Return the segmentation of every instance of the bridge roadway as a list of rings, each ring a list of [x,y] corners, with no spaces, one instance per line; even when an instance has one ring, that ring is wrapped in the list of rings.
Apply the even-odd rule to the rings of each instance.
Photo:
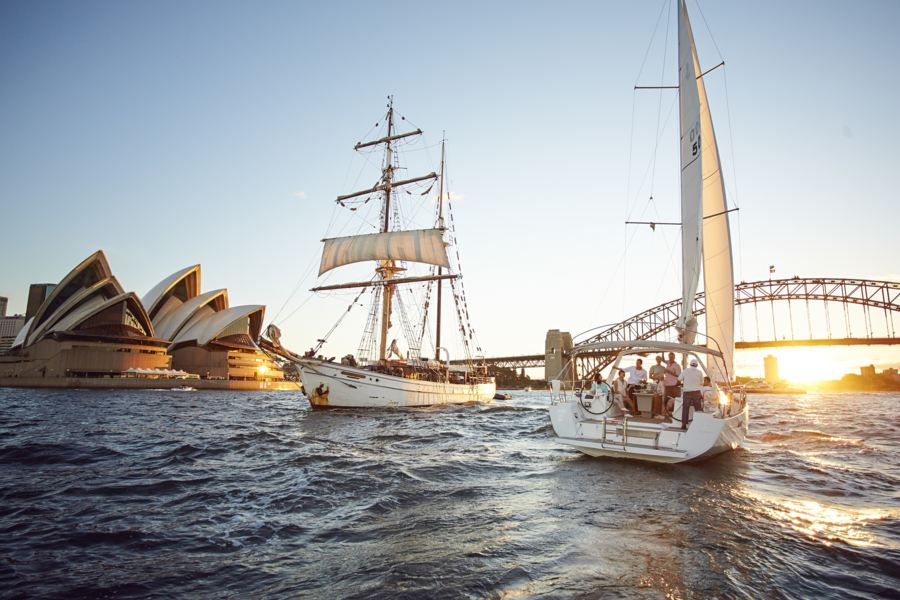
[[[790,311],[791,301],[806,303],[808,320],[810,302],[826,302],[825,318],[828,338],[736,341],[735,349],[754,349],[790,347],[874,345],[900,345],[893,314],[900,313],[900,283],[868,280],[832,278],[794,278],[788,279],[742,282],[735,285],[735,303],[737,307],[764,302],[786,301]],[[643,312],[617,324],[582,342],[653,339],[670,329],[681,312],[681,300],[673,300]],[[854,305],[863,307],[866,333],[864,337],[831,337],[831,317],[827,307],[828,303],[841,304],[847,332],[851,334],[848,307]],[[537,368],[545,366],[545,357],[541,354],[486,358],[488,364],[511,368]],[[587,368],[579,372],[595,372],[612,361],[615,351],[578,355]],[[887,337],[874,337],[872,327],[872,312],[884,314]],[[693,313],[698,316],[705,313],[705,295],[701,292],[695,296]],[[466,361],[453,361],[455,365]]]
[[[735,342],[736,349],[758,349],[786,347],[841,346],[866,345],[900,345],[900,338],[836,338],[828,339],[786,340],[767,341]],[[545,364],[545,355],[525,355],[523,356],[491,357],[484,358],[486,364],[507,368],[543,368]],[[594,358],[615,356],[616,351],[584,353],[584,356]],[[466,361],[451,361],[452,364],[462,364]]]

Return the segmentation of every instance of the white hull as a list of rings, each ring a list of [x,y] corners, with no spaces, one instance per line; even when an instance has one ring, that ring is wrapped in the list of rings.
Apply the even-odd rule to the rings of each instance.
[[[591,456],[606,456],[672,463],[708,458],[736,448],[747,435],[749,421],[747,405],[736,414],[722,418],[710,413],[696,412],[687,430],[678,427],[678,422],[668,426],[651,420],[604,416],[595,418],[584,410],[578,400],[553,404],[550,408],[552,424],[560,442]],[[675,412],[680,415],[680,405]]]
[[[314,360],[293,360],[299,369],[304,391],[313,408],[418,407],[449,404],[462,404],[472,402],[484,402],[492,400],[496,391],[496,384],[455,384],[425,381],[385,375],[362,368]]]

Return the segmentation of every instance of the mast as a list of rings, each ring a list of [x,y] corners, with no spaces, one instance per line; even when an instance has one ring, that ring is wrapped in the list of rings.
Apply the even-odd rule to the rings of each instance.
[[[442,267],[438,266],[437,301],[436,317],[437,321],[436,334],[436,360],[440,361],[441,333],[441,303],[442,281],[441,282]],[[442,204],[443,194],[444,170],[445,154],[444,141],[442,141],[442,158],[441,165],[440,186],[439,201],[438,228],[443,230]]]
[[[393,156],[391,143],[392,137],[393,110],[392,105],[393,100],[391,95],[388,107],[388,131],[385,139],[386,147],[385,166],[383,170],[384,186],[384,221],[381,233],[387,233],[390,229],[390,203],[392,186]],[[386,284],[383,289],[382,300],[382,311],[381,334],[379,356],[379,360],[385,360],[386,356],[388,331],[390,326],[391,310],[391,305],[394,288],[392,284]],[[383,280],[389,280],[393,278],[395,264],[394,260],[383,260],[379,270]]]
[[[680,153],[681,163],[682,263],[682,309],[675,325],[682,343],[693,344],[697,330],[697,320],[692,310],[702,268],[703,256],[703,205],[704,185],[703,176],[701,110],[697,76],[695,68],[689,25],[683,1],[678,0],[679,56]]]
[[[681,61],[681,48],[682,40],[680,34],[678,37],[678,72],[679,84],[677,93],[678,97],[679,117],[678,121],[679,125],[679,156],[680,210],[682,217],[681,221],[682,237],[682,288],[686,275],[683,270],[685,262],[684,219],[684,199],[683,195],[684,185],[683,180],[684,176],[683,169],[684,168],[683,157],[680,151],[684,134],[684,130],[682,102],[682,90],[681,79],[682,77],[680,59]],[[676,5],[677,14],[677,21],[680,27],[682,4],[680,0]],[[687,307],[682,305],[682,318],[684,315]],[[684,335],[679,330],[679,339]],[[686,357],[683,353],[683,362]]]

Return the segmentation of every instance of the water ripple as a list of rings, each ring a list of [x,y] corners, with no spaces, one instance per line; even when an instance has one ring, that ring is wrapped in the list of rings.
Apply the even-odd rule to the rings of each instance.
[[[12,598],[40,597],[493,598],[897,598],[900,585],[900,395],[753,396],[750,436],[739,450],[702,463],[674,466],[587,457],[556,443],[548,417],[546,392],[518,393],[502,404],[389,411],[346,410],[314,413],[298,392],[206,392],[194,394],[1,389],[0,398],[0,595]]]

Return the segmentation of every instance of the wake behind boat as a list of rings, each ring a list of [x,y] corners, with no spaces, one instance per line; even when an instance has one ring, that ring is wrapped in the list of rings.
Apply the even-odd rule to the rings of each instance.
[[[614,456],[662,462],[679,462],[712,456],[736,448],[748,433],[749,414],[744,390],[733,383],[734,329],[734,281],[727,205],[714,129],[686,7],[678,1],[682,227],[682,310],[677,322],[678,342],[639,340],[589,343],[574,347],[566,372],[573,373],[577,354],[592,351],[620,351],[603,387],[589,395],[586,388],[569,390],[559,378],[551,382],[551,419],[558,441],[593,456]],[[677,392],[671,417],[657,419],[653,405],[645,417],[635,393],[634,406],[627,393],[617,394],[610,388],[623,358],[667,352],[681,355],[684,367],[688,360],[710,378],[708,397],[697,404],[699,389],[681,392],[674,384],[666,388]],[[703,268],[706,305],[706,346],[694,345],[699,325],[692,308]],[[690,406],[685,420],[683,407],[686,402]],[[664,392],[653,389],[649,397]]]
[[[363,288],[342,317],[366,294],[370,293],[369,314],[357,354],[344,356],[339,363],[319,354],[328,335],[302,356],[286,350],[280,343],[280,331],[273,325],[267,329],[268,340],[261,340],[261,346],[291,362],[300,374],[304,392],[313,408],[390,407],[425,406],[490,401],[497,390],[493,376],[489,374],[469,320],[458,262],[453,267],[447,248],[455,243],[455,229],[451,214],[448,228],[445,224],[444,152],[442,147],[441,172],[397,181],[394,173],[401,168],[397,152],[404,143],[422,135],[421,129],[403,133],[396,132],[396,116],[391,98],[383,122],[387,128],[382,138],[356,145],[354,150],[368,152],[370,148],[385,147],[380,179],[369,189],[337,197],[336,203],[358,218],[370,200],[380,199],[380,212],[373,216],[378,233],[324,239],[319,275],[353,262],[376,261],[375,276],[367,281],[315,287],[312,292]],[[450,284],[460,338],[457,346],[463,353],[462,365],[451,364],[449,352],[441,343],[441,316],[443,283]],[[429,228],[410,229],[425,204],[420,198],[427,197],[436,184],[440,186]],[[407,347],[406,356],[395,339],[388,343],[393,315],[399,322]],[[436,296],[434,322],[431,326],[429,310],[433,290]],[[422,274],[409,273],[417,265],[430,265],[430,271]],[[433,343],[433,353],[422,353],[425,343]],[[403,199],[416,197],[412,206],[405,206]],[[411,190],[417,186],[425,190],[414,195]],[[447,193],[447,212],[451,208]]]

